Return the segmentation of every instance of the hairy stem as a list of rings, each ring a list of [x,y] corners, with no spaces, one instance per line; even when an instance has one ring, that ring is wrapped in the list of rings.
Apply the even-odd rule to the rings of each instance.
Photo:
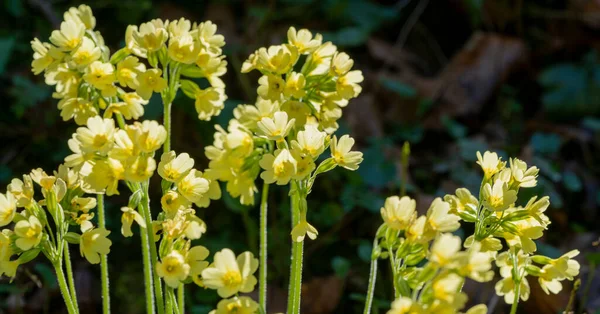
[[[110,299],[109,284],[108,263],[106,254],[103,254],[100,256],[101,260],[101,281],[102,299],[102,303],[103,313],[106,314],[110,313]],[[104,200],[104,194],[97,194],[97,203],[98,223],[100,228],[106,228],[105,223]]]
[[[177,301],[179,312],[179,313],[184,314],[185,312],[185,286],[184,284],[180,284],[177,290]]]
[[[152,225],[152,217],[150,207],[150,201],[148,191],[149,181],[144,184],[142,184],[143,194],[142,202],[141,203],[142,215],[146,223],[146,228],[140,232],[142,233],[146,232],[147,246],[149,250],[149,261],[146,266],[146,272],[151,274],[152,282],[154,286],[154,292],[156,299],[156,303],[159,314],[163,314],[164,305],[164,301],[161,281],[154,269],[154,267],[158,260],[157,248],[156,247]]]
[[[71,262],[70,253],[68,245],[68,243],[64,243],[64,252],[63,257],[64,257],[67,275],[68,283],[72,301],[74,306],[78,313],[79,311],[78,304],[73,271]]]
[[[291,266],[289,287],[288,296],[287,314],[300,314],[301,298],[302,267],[303,265],[303,241],[297,242],[292,239],[292,247]],[[300,221],[301,209],[302,204],[306,205],[306,200],[302,199],[298,191],[297,191],[292,194],[291,199],[292,227],[297,225]],[[297,190],[297,185],[292,181],[292,188]]]
[[[377,274],[378,260],[377,258],[371,258],[369,278],[368,288],[365,302],[365,306],[363,314],[370,314],[373,300]],[[373,243],[373,250],[375,250],[378,244],[376,238]]]
[[[267,254],[268,250],[267,245],[267,218],[268,202],[269,184],[264,183],[262,192],[260,210],[260,248],[259,279],[259,302],[260,306],[266,314],[267,311]]]
[[[153,272],[150,251],[150,246],[149,242],[148,235],[144,230],[140,230],[140,235],[142,247],[143,262],[144,272],[145,288],[146,306],[146,314],[155,313],[154,308],[154,294],[152,289],[153,285]],[[140,212],[144,213],[143,205],[140,203],[139,208]],[[163,309],[160,307],[157,308],[161,311]],[[151,228],[147,224],[147,228]]]
[[[172,103],[170,102],[166,103],[165,101],[164,106],[163,119],[164,119],[163,123],[166,130],[167,134],[163,147],[163,149],[165,153],[170,151],[171,149],[171,111]]]
[[[78,312],[73,303],[65,277],[62,267],[62,261],[57,262],[59,263],[54,263],[53,265],[55,269],[58,283],[60,288],[61,293],[65,302],[66,307],[69,314],[77,314]]]

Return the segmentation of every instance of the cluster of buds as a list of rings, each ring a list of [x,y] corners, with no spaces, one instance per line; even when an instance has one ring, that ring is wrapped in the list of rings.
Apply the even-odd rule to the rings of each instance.
[[[18,266],[26,263],[37,257],[40,252],[54,265],[61,265],[66,242],[79,245],[81,254],[92,264],[100,263],[100,254],[109,254],[111,242],[107,237],[110,232],[103,228],[96,228],[91,221],[94,216],[93,210],[96,206],[96,198],[86,197],[83,182],[74,170],[62,165],[52,175],[48,175],[41,169],[33,169],[30,174],[23,175],[23,180],[14,178],[8,186],[5,194],[0,194],[0,226],[4,227],[13,224],[12,229],[8,228],[4,229],[0,232],[0,273],[10,277],[14,277]],[[36,193],[41,193],[41,199],[35,199]]]
[[[338,129],[337,120],[341,115],[341,108],[346,106],[349,99],[357,96],[362,91],[358,83],[362,81],[361,71],[351,71],[353,61],[344,53],[338,52],[336,47],[329,42],[323,44],[321,35],[314,36],[306,29],[296,31],[293,27],[288,30],[288,43],[258,50],[244,63],[242,71],[247,72],[256,69],[264,75],[259,79],[258,98],[255,105],[240,105],[234,109],[235,119],[230,121],[227,130],[218,127],[213,145],[206,148],[206,154],[210,162],[207,172],[210,177],[227,183],[227,190],[233,197],[240,197],[241,204],[253,204],[257,189],[255,181],[259,174],[266,184],[291,185],[293,193],[298,193],[304,200],[310,191],[317,175],[329,171],[338,166],[355,171],[362,160],[362,153],[351,150],[355,140],[346,135],[339,138],[330,135]],[[307,234],[314,239],[318,231],[306,222],[306,206],[300,205],[301,222],[293,229],[292,236],[297,241],[302,241]],[[317,166],[316,162],[329,147],[332,155]],[[304,64],[298,65],[301,55],[305,55]],[[294,70],[301,67],[300,72]]]
[[[538,277],[539,284],[546,293],[558,293],[562,288],[561,280],[572,280],[579,272],[579,263],[573,259],[579,252],[574,250],[556,259],[534,254],[537,249],[534,240],[540,238],[551,222],[544,213],[550,204],[548,197],[533,197],[523,207],[516,204],[520,188],[536,187],[538,170],[515,158],[510,159],[508,167],[496,153],[486,152],[482,155],[478,152],[477,157],[484,174],[478,199],[466,188],[458,188],[454,194],[435,199],[426,215],[418,217],[415,211],[416,202],[408,197],[389,197],[381,211],[384,223],[378,231],[373,258],[389,258],[392,267],[397,298],[389,313],[427,313],[441,306],[449,313],[460,313],[466,302],[466,296],[461,290],[466,277],[483,283],[493,279],[492,261],[495,260],[502,278],[496,285],[496,293],[509,304],[528,299],[530,290],[526,276]],[[461,221],[475,224],[475,233],[463,241],[458,237],[447,233],[458,229]],[[486,313],[485,305],[478,305],[466,313]],[[500,252],[503,248],[502,239],[508,246],[507,250]]]

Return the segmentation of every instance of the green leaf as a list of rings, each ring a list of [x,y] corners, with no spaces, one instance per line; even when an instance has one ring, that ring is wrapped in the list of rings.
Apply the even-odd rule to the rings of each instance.
[[[565,171],[563,174],[563,181],[564,185],[569,191],[574,192],[578,192],[582,190],[582,183],[578,176],[573,172],[571,171]]]
[[[358,27],[347,27],[335,32],[323,32],[324,41],[330,41],[334,42],[337,46],[344,47],[354,47],[359,46],[365,43],[370,35],[368,31],[365,30]]]
[[[5,7],[8,12],[14,17],[19,18],[23,16],[24,12],[23,1],[21,0],[5,0]]]
[[[373,248],[373,246],[371,242],[366,240],[360,240],[360,243],[358,249],[358,255],[361,260],[368,263],[371,261],[371,257]]]
[[[13,36],[9,36],[11,37],[0,37],[0,75],[4,74],[5,70],[6,70],[6,66],[9,60],[13,50],[15,42],[15,37]]]
[[[535,132],[531,138],[530,143],[532,148],[536,153],[549,155],[554,154],[558,152],[561,146],[561,139],[559,135],[553,133],[549,133]]]
[[[341,278],[345,278],[350,270],[351,264],[349,260],[345,258],[339,256],[335,256],[331,262],[331,265],[335,272],[337,277]]]
[[[411,86],[404,83],[400,81],[388,78],[382,78],[379,80],[383,87],[398,94],[399,95],[406,98],[412,98],[417,95],[417,91]]]
[[[442,118],[442,123],[446,128],[452,137],[456,139],[460,139],[465,137],[467,133],[467,128],[463,125],[461,123],[457,122],[454,120],[445,115]]]
[[[57,287],[57,281],[54,270],[49,266],[45,264],[41,263],[36,263],[38,264],[35,264],[34,268],[40,275],[45,285],[50,288],[53,289]]]
[[[13,86],[8,91],[8,93],[14,100],[11,110],[18,118],[21,118],[27,110],[36,106],[51,97],[51,88],[44,84],[36,84],[26,77],[19,75],[12,77]]]

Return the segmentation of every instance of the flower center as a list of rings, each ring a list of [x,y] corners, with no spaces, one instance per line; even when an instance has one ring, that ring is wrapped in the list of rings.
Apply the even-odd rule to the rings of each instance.
[[[222,280],[224,285],[229,288],[233,288],[240,285],[242,283],[242,279],[241,274],[237,271],[236,271],[231,270],[226,272],[223,276]]]

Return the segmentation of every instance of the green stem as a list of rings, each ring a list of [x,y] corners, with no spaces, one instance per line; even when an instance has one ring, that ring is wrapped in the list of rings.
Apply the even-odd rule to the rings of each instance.
[[[168,314],[173,314],[173,304],[172,300],[171,295],[172,288],[171,288],[167,286],[165,288],[165,313]]]
[[[106,254],[103,254],[100,256],[101,260],[101,281],[102,299],[102,303],[103,313],[106,314],[110,313],[110,299],[109,284],[108,263]],[[97,203],[98,223],[100,228],[106,228],[105,222],[104,201],[104,194],[97,194]]]
[[[292,240],[292,247],[291,266],[289,288],[288,297],[287,314],[300,314],[301,298],[301,290],[303,258],[303,241],[297,242]],[[292,194],[291,199],[292,226],[296,226],[300,221],[301,209],[302,203],[306,203],[306,199],[301,199],[300,195],[298,191],[298,187],[296,183],[292,182],[292,188],[297,190]]]
[[[148,189],[149,181],[144,184],[142,184],[143,196],[141,204],[142,211],[141,215],[143,216],[146,223],[146,228],[144,229],[148,243],[147,244],[150,254],[150,258],[146,271],[152,274],[152,280],[154,287],[154,292],[156,299],[158,313],[163,314],[164,304],[163,294],[161,281],[157,273],[153,270],[158,260],[157,248],[156,247],[152,225],[152,219],[149,202],[150,202],[149,198]]]
[[[144,271],[145,287],[146,309],[146,314],[155,313],[154,308],[154,296],[152,288],[153,286],[153,274],[151,258],[150,251],[150,246],[149,242],[148,235],[144,230],[140,230],[140,235],[142,247],[143,263]],[[140,212],[144,213],[143,205],[140,203],[139,208]],[[151,224],[149,227],[148,224],[146,228],[151,228]],[[159,310],[163,309],[160,306]]]
[[[177,301],[178,305],[179,313],[184,314],[185,312],[185,288],[184,284],[180,284],[177,291]]]
[[[68,282],[70,290],[70,292],[73,304],[78,313],[79,311],[75,286],[74,275],[73,273],[68,243],[64,243],[64,257],[67,275]]]
[[[368,288],[363,314],[370,314],[373,300],[377,274],[378,260],[377,258],[371,258],[370,269]],[[373,243],[373,250],[375,250],[378,244],[376,238]]]
[[[164,152],[169,152],[171,149],[171,110],[172,104],[173,103],[169,102],[168,103],[164,103],[164,107],[163,118],[164,119],[163,123],[167,133],[167,135],[163,148]]]
[[[265,314],[267,311],[267,254],[268,250],[267,243],[267,218],[268,202],[269,184],[264,183],[262,192],[260,210],[260,247],[259,280],[259,302],[260,306]]]
[[[515,282],[516,287],[515,288],[515,294],[511,308],[510,314],[516,314],[520,297],[520,282]]]
[[[57,279],[60,289],[62,295],[69,314],[77,314],[78,312],[73,304],[63,270],[62,269],[62,262],[60,261],[57,263],[53,264],[56,272]]]

